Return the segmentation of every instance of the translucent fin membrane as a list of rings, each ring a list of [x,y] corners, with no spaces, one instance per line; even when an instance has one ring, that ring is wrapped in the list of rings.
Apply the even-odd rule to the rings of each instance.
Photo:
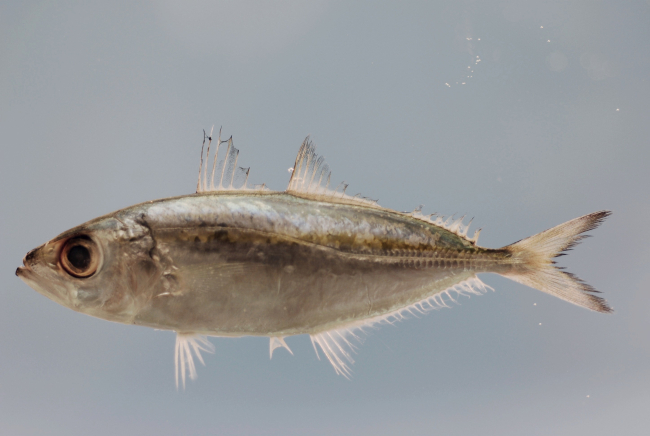
[[[250,188],[248,179],[250,168],[237,167],[239,150],[233,146],[233,141],[231,136],[228,140],[221,140],[221,128],[215,145],[213,143],[212,130],[209,135],[204,132],[204,138],[201,152],[201,156],[196,193],[218,191],[249,190],[253,189],[266,190],[265,185],[256,185]],[[214,151],[211,164],[210,154],[212,148]],[[204,160],[204,152],[206,148],[206,139],[207,141],[207,150]]]
[[[204,366],[205,364],[201,355],[201,350],[210,353],[214,353],[214,345],[208,341],[207,336],[188,333],[181,333],[177,332],[175,350],[175,377],[177,389],[179,385],[179,374],[184,389],[185,386],[186,374],[193,380],[197,377],[196,367],[194,361],[193,353]]]
[[[310,335],[311,340],[317,355],[320,359],[316,344],[318,345],[334,368],[335,372],[347,378],[351,378],[351,369],[349,365],[354,363],[353,355],[358,347],[354,344],[363,342],[357,332],[363,333],[365,328],[374,327],[382,323],[393,324],[398,321],[402,321],[410,316],[415,316],[426,313],[432,310],[444,307],[450,307],[448,303],[457,303],[456,299],[460,296],[480,295],[492,289],[474,275],[456,285],[413,304],[389,313],[344,325],[338,328]]]
[[[471,238],[467,236],[469,228],[473,220],[473,218],[466,224],[464,224],[465,215],[455,220],[453,216],[449,217],[442,216],[436,213],[425,215],[421,213],[422,207],[422,204],[412,212],[407,214],[412,217],[435,225],[443,228],[465,239],[475,245],[476,245],[479,236],[482,229],[477,229]]]
[[[303,142],[298,153],[287,189],[288,193],[320,201],[348,204],[354,204],[376,208],[380,208],[377,201],[359,195],[351,196],[346,194],[347,184],[343,181],[333,189],[330,189],[331,175],[330,168],[323,157],[316,154],[316,148],[308,136]],[[422,206],[418,206],[413,212],[404,214],[443,228],[465,239],[473,244],[477,243],[481,229],[476,230],[472,238],[467,236],[472,219],[467,224],[463,224],[464,216],[458,219],[444,217],[436,214],[422,215]]]
[[[345,193],[348,186],[345,182],[341,182],[334,189],[330,189],[331,177],[331,172],[329,166],[325,161],[324,157],[317,155],[315,146],[308,136],[303,142],[298,152],[287,190],[288,193],[316,200],[347,204],[354,204],[379,208],[377,201],[360,195],[350,196]]]
[[[512,260],[516,267],[504,276],[525,285],[557,297],[574,304],[594,311],[608,313],[614,311],[603,298],[597,296],[598,291],[574,275],[556,267],[553,258],[562,255],[587,236],[583,234],[598,227],[612,212],[606,211],[601,211],[577,218],[502,248],[512,253]]]
[[[282,347],[286,349],[292,356],[294,354],[293,353],[286,343],[284,337],[271,337],[270,340],[270,358],[272,358],[273,352],[276,348]]]

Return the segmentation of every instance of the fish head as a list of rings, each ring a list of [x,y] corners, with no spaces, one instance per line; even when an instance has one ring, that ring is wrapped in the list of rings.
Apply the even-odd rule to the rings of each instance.
[[[62,305],[82,313],[113,321],[129,323],[149,298],[151,285],[159,275],[157,263],[151,258],[150,253],[155,244],[147,227],[135,219],[126,220],[108,216],[95,219],[65,232],[46,243],[28,252],[23,261],[23,266],[16,269],[16,275],[39,293]]]

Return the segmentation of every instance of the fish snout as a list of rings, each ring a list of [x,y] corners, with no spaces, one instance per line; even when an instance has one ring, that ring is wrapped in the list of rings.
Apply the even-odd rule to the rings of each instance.
[[[33,277],[35,272],[34,268],[37,264],[43,260],[44,253],[42,249],[45,244],[42,245],[31,250],[25,255],[22,261],[23,265],[18,267],[15,272],[16,276],[24,280]]]
[[[27,265],[28,262],[32,261],[36,258],[37,254],[37,253],[41,247],[37,247],[29,251],[25,256],[23,260],[23,265]]]
[[[29,268],[29,264],[34,262],[37,255],[37,251],[38,251],[40,247],[30,250],[24,257],[22,261],[23,265],[17,268],[15,274],[18,277],[24,277],[32,270]]]
[[[20,277],[26,273],[27,268],[23,266],[24,267],[18,267],[16,270],[15,275],[18,277]]]
[[[25,265],[21,266],[16,269],[15,274],[18,277],[24,282],[28,284],[31,287],[35,289],[35,284],[37,277],[33,270],[29,266],[25,264]]]

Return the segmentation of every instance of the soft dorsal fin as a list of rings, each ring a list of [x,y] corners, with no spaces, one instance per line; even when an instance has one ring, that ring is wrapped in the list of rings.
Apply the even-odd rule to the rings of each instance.
[[[330,168],[323,157],[317,155],[315,146],[309,136],[303,141],[297,156],[286,192],[294,195],[319,201],[347,204],[351,204],[382,209],[376,201],[359,195],[349,196],[345,192],[348,185],[344,182],[340,183],[334,190],[330,189],[331,173]],[[481,228],[477,230],[472,238],[468,237],[467,233],[472,220],[467,224],[463,224],[464,216],[458,219],[447,218],[433,214],[426,216],[421,213],[422,207],[421,205],[412,212],[403,214],[411,217],[443,228],[459,236],[476,245]]]
[[[239,150],[233,146],[232,136],[227,140],[221,140],[221,128],[216,142],[214,156],[210,167],[210,151],[212,144],[212,129],[209,135],[204,131],[204,137],[203,141],[197,185],[197,193],[217,191],[249,190],[253,189],[266,190],[265,185],[255,185],[251,188],[248,184],[248,179],[250,168],[237,167]],[[203,156],[206,140],[208,141],[205,162]]]
[[[317,155],[315,146],[308,136],[303,142],[298,152],[289,183],[286,192],[298,196],[315,200],[346,204],[353,204],[366,206],[380,208],[376,201],[359,195],[353,196],[348,196],[345,191],[349,185],[344,182],[340,183],[334,190],[330,189],[331,173],[329,166],[325,161],[324,157]]]
[[[446,217],[435,213],[427,215],[422,214],[422,205],[420,205],[411,213],[403,212],[402,213],[422,221],[424,221],[452,232],[468,241],[474,245],[476,245],[478,240],[479,235],[482,229],[480,228],[476,230],[471,238],[467,236],[469,228],[474,218],[470,219],[468,223],[464,224],[465,215],[455,220],[454,216]]]

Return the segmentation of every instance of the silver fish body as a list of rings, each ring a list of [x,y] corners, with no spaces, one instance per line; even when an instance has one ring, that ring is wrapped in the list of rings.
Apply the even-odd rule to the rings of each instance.
[[[502,263],[508,253],[478,247],[448,230],[402,214],[354,205],[319,202],[283,193],[210,193],[192,195],[140,204],[103,217],[65,233],[48,244],[55,258],[60,242],[82,235],[93,239],[102,249],[104,268],[91,278],[77,278],[77,308],[97,317],[97,307],[110,311],[110,320],[184,332],[223,336],[259,335],[280,336],[319,332],[365,318],[381,315],[412,304],[454,286],[478,272],[498,272],[513,266]]]
[[[475,238],[468,238],[462,220],[452,225],[426,218],[418,212],[410,214],[397,212],[320,187],[324,172],[322,158],[317,161],[312,145],[306,141],[301,149],[287,193],[245,189],[217,190],[200,189],[197,194],[143,203],[109,214],[67,231],[28,254],[16,274],[36,290],[55,301],[80,312],[108,320],[175,331],[189,342],[177,343],[177,370],[180,363],[183,380],[186,370],[195,375],[191,353],[205,348],[192,335],[223,336],[270,336],[270,349],[286,345],[283,337],[307,333],[318,344],[339,373],[350,374],[344,359],[352,360],[343,346],[349,343],[345,336],[356,328],[403,316],[403,312],[446,304],[443,295],[451,299],[450,291],[479,293],[484,287],[475,274],[487,272],[497,273],[582,306],[602,312],[611,311],[605,301],[593,295],[594,290],[576,278],[553,267],[551,258],[578,242],[582,233],[597,226],[609,212],[590,214],[501,249],[479,248]]]

